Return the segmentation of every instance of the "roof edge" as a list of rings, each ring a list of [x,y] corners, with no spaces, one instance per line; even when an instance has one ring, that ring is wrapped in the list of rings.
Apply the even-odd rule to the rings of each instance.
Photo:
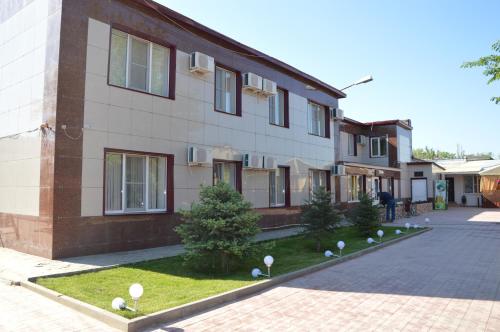
[[[159,14],[176,23],[181,30],[185,24],[190,27],[189,32],[199,35],[202,33],[210,35],[215,39],[214,43],[227,49],[246,54],[241,54],[241,56],[250,58],[257,57],[272,65],[281,69],[286,73],[300,77],[310,85],[320,89],[338,99],[343,98],[347,96],[344,92],[284,62],[237,41],[204,25],[152,0],[131,0],[131,1],[155,11]]]

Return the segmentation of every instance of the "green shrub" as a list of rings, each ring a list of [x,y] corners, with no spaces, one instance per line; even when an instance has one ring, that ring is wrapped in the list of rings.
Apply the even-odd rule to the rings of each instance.
[[[193,203],[190,210],[181,211],[184,223],[176,227],[176,231],[181,237],[186,249],[185,259],[188,264],[198,270],[228,273],[242,262],[243,258],[253,256],[259,249],[253,239],[260,230],[257,224],[260,216],[251,209],[251,204],[243,199],[242,195],[223,182],[213,186],[205,186],[201,188],[199,203]]]
[[[324,187],[321,187],[314,191],[311,199],[306,201],[302,208],[301,221],[301,225],[304,229],[303,233],[307,236],[315,240],[316,244],[316,250],[320,252],[321,246],[322,238],[329,233],[334,232],[336,226],[339,222],[340,218],[333,206],[331,202],[331,192],[326,191]]]
[[[373,199],[366,194],[362,194],[359,203],[355,206],[352,209],[349,213],[349,219],[358,230],[361,235],[368,236],[372,235],[377,229],[377,228],[381,226],[379,218],[379,209],[373,205]]]

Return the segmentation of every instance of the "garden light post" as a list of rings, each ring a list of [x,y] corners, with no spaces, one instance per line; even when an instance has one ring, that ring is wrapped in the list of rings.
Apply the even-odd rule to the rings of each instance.
[[[379,236],[379,241],[382,242],[382,238],[384,234],[383,230],[378,230],[377,233],[378,238]]]
[[[268,274],[264,274],[259,268],[253,268],[251,272],[251,274],[253,278],[257,278],[260,276],[265,276],[269,278],[271,278],[271,267],[274,262],[274,258],[272,256],[268,255],[264,257],[264,263],[267,267],[268,271]]]
[[[373,239],[374,238],[369,237],[368,239],[367,237],[367,243],[370,244],[376,243],[380,243],[380,242]]]
[[[134,301],[134,311],[137,311],[137,304],[139,299],[143,294],[143,288],[140,284],[136,283],[132,285],[131,285],[129,289],[129,293],[131,297]]]
[[[325,257],[341,257],[342,255],[342,251],[345,246],[345,245],[344,241],[338,241],[337,243],[337,247],[339,250],[339,255],[334,254],[331,250],[326,250],[324,253]]]
[[[411,225],[409,224],[411,223],[405,223],[405,228],[406,226],[407,231],[409,231]]]

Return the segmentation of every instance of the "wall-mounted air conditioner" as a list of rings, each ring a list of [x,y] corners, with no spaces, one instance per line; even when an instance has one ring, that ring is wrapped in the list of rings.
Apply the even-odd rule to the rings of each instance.
[[[243,75],[243,88],[248,91],[255,92],[260,92],[262,88],[262,77],[259,76],[253,73],[248,72]]]
[[[337,176],[341,176],[346,174],[345,167],[344,165],[335,165],[331,166],[331,175]]]
[[[366,136],[362,135],[357,135],[356,138],[356,143],[362,145],[366,145],[368,140]]]
[[[262,86],[262,94],[266,95],[264,96],[269,96],[276,95],[277,93],[277,86],[276,82],[272,81],[268,79],[263,79]]]
[[[245,168],[258,169],[258,168],[262,169],[263,167],[263,158],[261,155],[250,153],[245,153],[244,152],[242,160],[244,169]]]
[[[212,164],[212,152],[210,149],[197,147],[195,146],[189,146],[187,152],[187,157],[188,165],[193,166],[197,165],[201,165]]]
[[[344,112],[342,109],[336,108],[330,108],[330,116],[332,120],[343,120],[344,118]]]
[[[204,74],[205,73],[210,73],[214,72],[215,66],[214,58],[204,54],[200,52],[192,52],[190,55],[189,64],[189,68],[190,72],[195,72]]]
[[[264,158],[264,168],[267,169],[277,169],[278,167],[277,159],[273,157],[267,156],[265,157]]]
[[[375,176],[382,176],[384,174],[384,170],[375,170]]]

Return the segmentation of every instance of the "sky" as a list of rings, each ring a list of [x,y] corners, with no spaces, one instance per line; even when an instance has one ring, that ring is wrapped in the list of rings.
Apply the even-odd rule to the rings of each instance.
[[[251,1],[231,0],[156,0],[156,1],[240,42],[281,60],[340,89],[368,74],[374,76],[374,81],[347,89],[347,98],[341,99],[339,104],[347,116],[363,122],[391,119],[411,119],[413,127],[413,148],[427,147],[456,153],[458,143],[466,153],[493,152],[495,157],[500,156],[500,107],[489,100],[493,96],[500,96],[500,81],[489,85],[481,69],[460,69],[463,62],[493,53],[491,45],[500,38],[500,1],[414,0],[401,1],[393,0],[314,0],[310,1],[284,0],[255,0]]]

